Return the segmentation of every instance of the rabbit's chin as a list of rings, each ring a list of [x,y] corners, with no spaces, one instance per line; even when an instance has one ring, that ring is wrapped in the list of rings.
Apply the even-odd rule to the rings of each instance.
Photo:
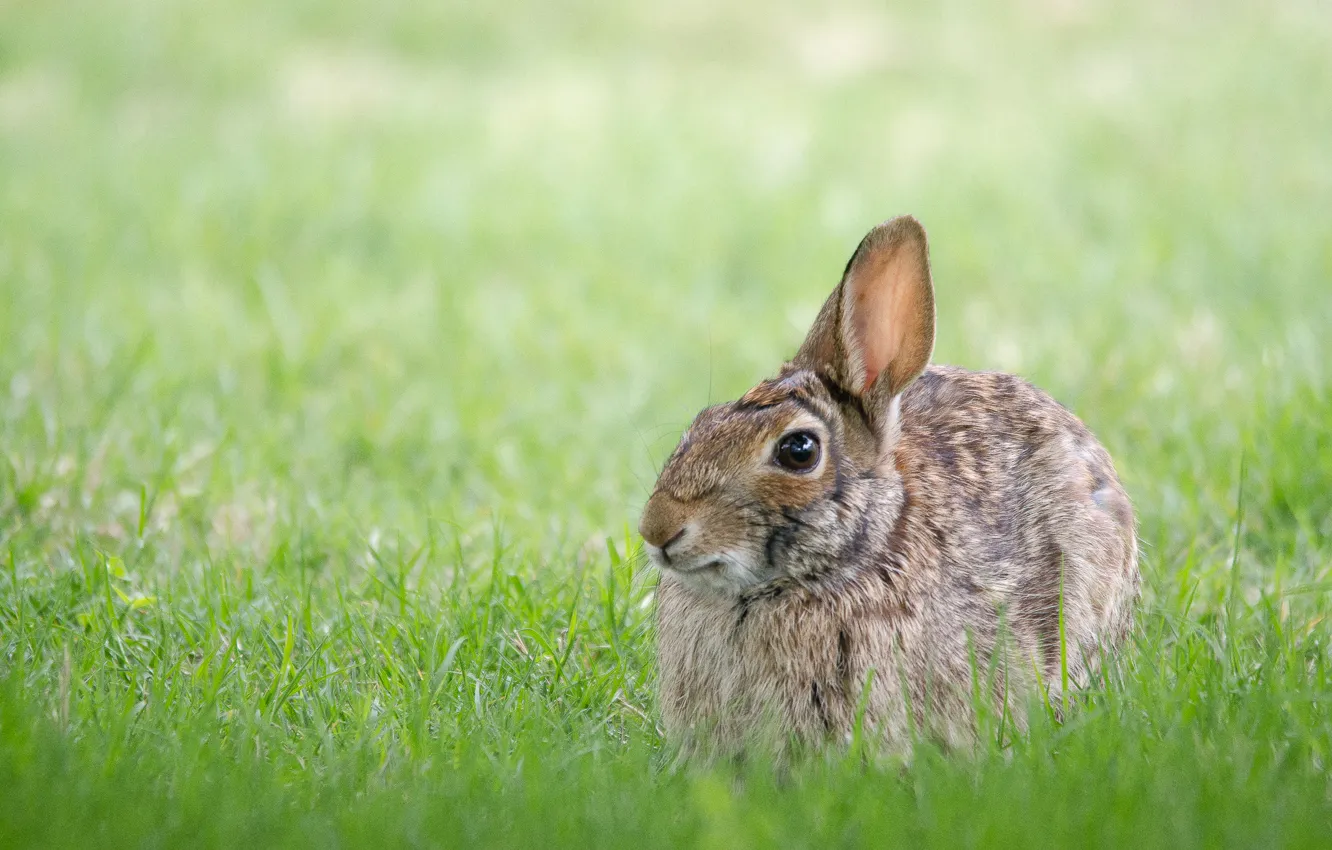
[[[686,563],[675,561],[668,565],[657,561],[658,567],[674,576],[682,583],[698,592],[716,596],[738,596],[746,590],[771,578],[761,569],[752,555],[742,551],[728,551],[697,556]]]

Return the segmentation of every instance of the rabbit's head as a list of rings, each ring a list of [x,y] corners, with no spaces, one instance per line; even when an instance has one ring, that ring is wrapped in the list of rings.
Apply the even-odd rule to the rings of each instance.
[[[901,484],[894,463],[899,396],[926,367],[933,348],[935,316],[925,231],[915,219],[906,215],[877,226],[862,240],[795,357],[774,378],[759,384],[738,400],[710,407],[699,414],[668,461],[642,514],[640,529],[652,561],[697,589],[731,596],[781,576],[800,577],[853,562],[855,549],[880,542],[901,506]]]

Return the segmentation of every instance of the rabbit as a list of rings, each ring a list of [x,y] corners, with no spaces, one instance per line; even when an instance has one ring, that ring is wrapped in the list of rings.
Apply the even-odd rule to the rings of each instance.
[[[665,465],[641,516],[640,530],[649,558],[659,569],[656,618],[660,718],[667,738],[683,747],[740,751],[763,739],[819,747],[872,731],[883,747],[905,752],[913,735],[926,736],[949,748],[975,744],[978,706],[987,704],[1019,729],[1027,728],[1023,708],[1036,698],[1058,707],[1063,680],[1082,687],[1129,633],[1140,584],[1134,511],[1107,452],[1077,417],[1021,377],[929,364],[935,337],[934,298],[925,230],[915,218],[904,215],[877,226],[861,241],[793,359],[735,401],[706,408],[694,419]]]

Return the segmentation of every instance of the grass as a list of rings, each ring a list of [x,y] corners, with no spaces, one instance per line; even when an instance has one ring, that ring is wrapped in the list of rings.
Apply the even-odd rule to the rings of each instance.
[[[16,846],[827,845],[1323,846],[1332,830],[1332,393],[1331,97],[1332,17],[1320,2],[942,4],[928,9],[744,4],[466,4],[61,1],[0,6],[0,843]],[[1134,647],[1062,726],[1038,710],[1030,736],[950,757],[921,741],[909,766],[866,766],[852,754],[806,764],[791,778],[668,769],[653,714],[652,586],[632,530],[659,461],[700,406],[741,392],[789,355],[857,240],[872,223],[905,211],[930,229],[940,312],[937,361],[1022,372],[1079,413],[1112,451],[1141,518],[1145,593]]]

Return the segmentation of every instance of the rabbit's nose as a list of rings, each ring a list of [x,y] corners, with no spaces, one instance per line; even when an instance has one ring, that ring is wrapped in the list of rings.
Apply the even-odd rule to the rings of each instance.
[[[640,534],[649,545],[659,548],[664,552],[672,544],[685,535],[687,523],[683,506],[675,500],[663,494],[657,494],[650,499],[644,509],[639,528]]]

